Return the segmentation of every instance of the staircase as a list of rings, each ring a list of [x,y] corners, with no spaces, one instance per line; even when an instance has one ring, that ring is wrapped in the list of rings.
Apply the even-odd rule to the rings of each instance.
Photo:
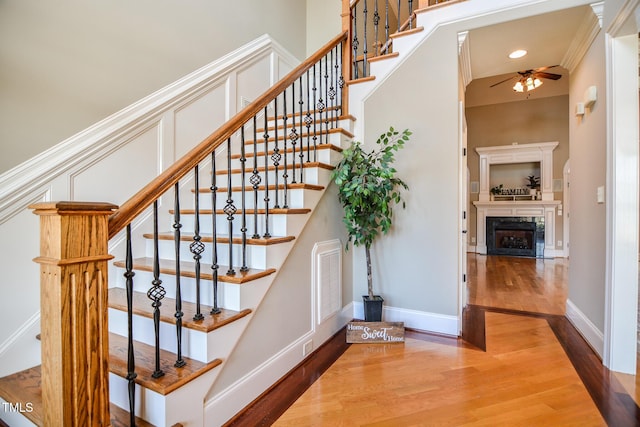
[[[154,425],[158,426],[203,425],[210,422],[202,408],[207,396],[261,304],[330,183],[330,174],[343,149],[358,132],[352,115],[343,114],[343,106],[316,99],[315,82],[326,93],[338,91],[338,74],[322,78],[323,53],[301,65],[308,70],[319,60],[319,77],[309,77],[309,71],[302,71],[255,101],[235,127],[228,123],[192,151],[201,152],[205,146],[215,150],[213,155],[205,154],[175,165],[157,178],[157,190],[143,189],[109,219],[109,236],[118,241],[115,260],[110,264],[108,293],[109,389],[112,425]],[[0,379],[0,398],[17,405],[7,421],[13,426],[43,425],[40,366]],[[358,113],[360,99],[423,39],[422,28],[418,27],[394,37],[393,53],[370,60],[370,76],[349,83],[351,111]],[[130,227],[131,237],[124,237],[124,227]],[[129,254],[128,245],[137,249],[136,255]],[[137,419],[132,421],[129,411],[132,406]],[[348,57],[336,51],[335,59]],[[290,99],[281,96],[290,89]]]
[[[173,426],[179,423],[187,425],[204,425],[202,405],[223,364],[227,360],[273,281],[329,183],[332,166],[339,160],[341,150],[351,141],[352,118],[335,117],[335,126],[326,133],[326,140],[307,153],[316,161],[302,163],[302,183],[288,184],[287,207],[264,210],[264,200],[259,200],[257,207],[246,206],[245,212],[239,211],[237,215],[247,214],[247,230],[254,230],[253,220],[260,236],[246,238],[247,269],[243,271],[236,265],[234,275],[227,274],[230,257],[241,260],[242,236],[217,233],[218,269],[220,312],[212,315],[213,300],[211,263],[202,262],[200,280],[200,309],[196,304],[196,266],[189,248],[193,241],[197,220],[202,243],[206,246],[201,259],[211,259],[213,248],[213,217],[218,230],[226,230],[227,214],[221,209],[212,212],[210,187],[193,188],[180,210],[182,258],[180,276],[183,320],[182,327],[182,357],[185,367],[174,367],[177,357],[175,316],[176,294],[174,232],[158,232],[158,251],[162,285],[167,293],[161,301],[159,363],[164,375],[154,379],[155,365],[153,308],[147,293],[154,278],[154,233],[142,233],[139,240],[145,248],[144,255],[132,260],[135,277],[133,292],[133,334],[135,354],[136,410],[139,425]],[[128,408],[127,327],[126,260],[115,260],[108,293],[109,319],[109,387],[112,404],[112,416],[123,416],[123,411],[116,408]],[[36,367],[5,378],[0,384],[0,395],[12,402],[32,403],[33,411],[23,411],[22,415],[35,425],[43,425],[40,387],[40,368]],[[215,172],[218,182],[231,182],[233,200],[241,200],[241,153],[233,153],[231,157],[231,176],[224,170]],[[281,119],[269,118],[269,132],[280,129],[279,145],[286,137]],[[275,179],[273,167],[258,166],[261,182]],[[284,199],[284,184],[277,189],[281,204]],[[128,425],[125,413],[125,420],[113,419],[113,425]],[[10,425],[31,425],[18,417]],[[276,142],[275,138],[268,142],[267,150],[273,152]],[[230,188],[221,186],[216,191],[225,196]],[[195,197],[199,198],[199,217],[196,221]],[[293,165],[293,152],[289,149],[287,164]],[[251,183],[245,182],[245,192],[254,191]],[[167,209],[166,218],[173,218],[176,211]],[[162,228],[169,231],[173,225],[169,220]],[[246,160],[252,162],[254,153],[246,153]],[[33,386],[25,387],[23,381],[27,377]],[[246,147],[253,147],[253,140],[245,140]],[[203,320],[193,320],[199,310]],[[210,178],[211,172],[202,172],[203,178]],[[263,147],[256,154],[262,161]],[[270,237],[264,237],[268,223]],[[21,391],[33,391],[24,397]],[[258,129],[257,133],[262,135],[266,129]],[[258,190],[262,196],[264,189],[262,185]]]

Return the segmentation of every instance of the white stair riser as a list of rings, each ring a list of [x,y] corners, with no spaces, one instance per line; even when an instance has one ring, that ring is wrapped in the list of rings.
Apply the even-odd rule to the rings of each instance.
[[[210,332],[200,331],[182,327],[182,356],[202,362],[207,363],[217,358],[226,359],[235,344],[233,339],[236,332],[242,331],[251,314]],[[155,339],[153,319],[143,316],[133,315],[133,326],[134,340],[155,346]],[[177,354],[177,330],[174,323],[160,322],[160,348]],[[126,336],[128,329],[127,317],[126,312],[114,309],[109,309],[109,331],[119,335]],[[175,312],[175,307],[162,306],[161,311],[167,310],[171,313]],[[202,313],[206,316],[210,316],[210,313]]]
[[[302,221],[306,221],[307,214],[269,214],[269,235],[281,237],[294,235],[293,231],[299,229],[299,225],[302,217]],[[194,227],[195,215],[183,215],[181,218],[182,230],[182,235],[192,235]],[[227,235],[229,229],[226,215],[219,213],[216,217],[216,230],[219,235]],[[211,234],[213,227],[211,217],[202,215],[200,219],[199,224],[201,234]],[[256,231],[255,222],[255,218],[253,214],[246,215],[247,238],[253,237]],[[260,237],[264,236],[266,230],[265,223],[265,214],[257,214],[257,232]],[[239,235],[242,224],[241,215],[237,215],[233,222],[233,233]]]
[[[219,373],[219,369],[212,369],[169,394],[165,396],[140,386],[136,384],[135,395],[136,406],[135,411],[137,416],[158,427],[168,427],[180,422],[184,425],[204,426],[202,403],[207,392],[215,378]],[[128,411],[128,381],[110,372],[109,379],[110,400],[118,406]]]
[[[307,197],[311,197],[314,201],[313,193],[319,193],[318,190],[295,188],[289,188],[287,194],[286,200],[288,208],[298,209],[301,208],[309,208],[308,204],[305,205]],[[240,211],[244,208],[249,209],[253,209],[255,205],[255,194],[252,188],[248,187],[245,191],[244,207],[242,203],[242,191],[232,191],[231,199],[236,211]],[[268,195],[262,190],[258,190],[257,197],[257,205],[258,209],[264,209],[266,204],[264,199],[268,196],[269,200],[269,208],[274,209],[276,198],[276,190],[269,190]],[[210,193],[200,193],[199,205],[200,210],[208,210],[212,209],[213,200]],[[219,191],[216,195],[216,209],[220,210],[224,209],[227,203],[228,193]],[[284,207],[285,199],[285,194],[283,189],[277,191],[278,197],[278,204],[280,208]],[[240,218],[239,214],[236,212],[234,218]],[[171,223],[166,226],[172,227]],[[236,220],[240,224],[240,219]]]
[[[262,269],[278,267],[283,260],[281,254],[283,251],[287,251],[292,247],[292,242],[285,242],[272,245],[275,248],[267,250],[269,246],[265,245],[246,245],[246,266],[250,268]],[[233,265],[237,270],[243,266],[242,251],[242,244],[231,244],[231,251],[232,263],[230,263],[229,256],[229,245],[226,243],[217,243],[217,264],[226,266]],[[173,259],[175,256],[175,245],[173,241],[161,240],[158,244],[158,251],[160,259]],[[180,247],[180,261],[195,262],[194,258],[189,248],[190,242],[181,242]],[[201,258],[199,262],[211,264],[213,259],[213,243],[204,243],[205,247],[205,251],[200,254]],[[149,239],[147,243],[147,256],[152,257],[154,252],[153,247],[153,240]]]
[[[184,301],[195,303],[197,299],[196,294],[196,279],[182,276],[180,280],[181,294]],[[145,271],[136,271],[134,279],[134,292],[146,293],[152,287],[153,273]],[[209,280],[200,279],[200,300],[201,304],[209,307],[213,306],[213,282]],[[161,274],[162,286],[166,292],[166,298],[171,298],[175,299],[176,293],[176,285],[175,276]],[[222,307],[226,307],[225,303],[226,287],[233,287],[238,285],[218,281],[218,304]],[[122,274],[118,274],[115,283],[116,287],[125,288],[124,279],[121,279]],[[212,269],[206,266],[202,268],[202,273],[211,274]],[[227,305],[234,306],[238,306],[239,302],[232,301]],[[218,271],[221,276],[226,274],[226,271]],[[230,292],[233,296],[236,292]],[[149,305],[151,305],[151,300],[149,300]],[[120,273],[124,271],[120,269]]]
[[[218,281],[218,307],[239,311],[247,308],[252,309],[256,308],[242,299],[247,297],[252,290],[252,286],[256,283],[265,280],[270,282],[272,274],[268,276],[242,284],[237,284],[226,282]],[[134,280],[134,292],[147,293],[152,286],[153,273],[145,271],[137,271]],[[196,281],[194,278],[180,277],[180,287],[183,300],[195,303],[196,299]],[[202,305],[213,306],[213,283],[209,280],[200,280],[200,300]],[[171,298],[175,299],[176,293],[176,286],[175,275],[161,275],[162,285],[166,292],[166,298]],[[124,279],[119,279],[115,286],[125,288]],[[218,275],[223,276],[226,274],[226,270],[221,270]],[[207,273],[211,273],[210,268],[203,268]],[[147,303],[151,306],[151,300]]]
[[[341,153],[335,150],[326,148],[318,149],[314,156],[313,149],[308,153],[305,147],[302,158],[303,163],[310,162],[318,162],[335,165],[341,157]],[[300,151],[298,146],[296,146],[296,153],[287,153],[287,165],[294,166],[299,170],[300,162]],[[245,169],[249,172],[253,170],[254,166],[254,159],[252,155],[247,157],[245,164]],[[231,164],[231,169],[241,169],[241,163],[239,158],[233,158]],[[227,169],[226,158],[224,161],[218,160],[217,165],[218,172]],[[264,167],[265,163],[264,155],[258,155],[256,161],[257,167]],[[201,183],[209,184],[210,177],[206,178],[201,177]],[[273,165],[270,155],[268,158],[268,166]],[[284,154],[279,163],[284,166]],[[349,145],[345,143],[345,147]],[[295,157],[295,163],[293,160]],[[219,181],[218,185],[221,185]]]
[[[311,167],[306,167],[302,169],[303,173],[302,181],[300,178],[300,171],[299,162],[296,162],[295,177],[296,182],[303,182],[308,184],[323,185],[320,183],[329,182],[331,171],[323,168]],[[242,183],[242,174],[238,172],[231,175],[231,187],[239,187]],[[245,184],[245,188],[253,190],[250,180],[252,176],[252,167],[246,168],[244,180]],[[220,186],[228,187],[228,176],[226,173],[217,175],[217,185]],[[277,181],[278,185],[284,185],[285,179],[282,165],[278,168]],[[268,171],[268,181],[270,185],[276,185],[276,175],[275,170]],[[287,184],[291,184],[293,180],[293,169],[289,167],[287,170],[287,175],[286,180]],[[260,172],[261,184],[265,182],[264,172]]]

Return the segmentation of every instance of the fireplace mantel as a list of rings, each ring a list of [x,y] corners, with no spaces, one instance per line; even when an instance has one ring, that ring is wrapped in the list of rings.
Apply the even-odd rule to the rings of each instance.
[[[553,150],[558,146],[558,142],[543,142],[539,143],[517,144],[476,148],[479,158],[479,201],[485,202],[490,200],[490,171],[491,165],[498,164],[508,164],[528,162],[539,162],[541,177],[540,188],[542,200],[553,200]]]

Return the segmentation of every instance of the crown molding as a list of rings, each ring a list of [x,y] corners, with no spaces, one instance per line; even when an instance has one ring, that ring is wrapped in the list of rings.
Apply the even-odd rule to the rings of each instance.
[[[572,74],[586,53],[600,31],[602,26],[602,15],[604,2],[599,2],[591,4],[591,11],[585,14],[584,18],[564,57],[561,62],[561,66],[565,68]]]

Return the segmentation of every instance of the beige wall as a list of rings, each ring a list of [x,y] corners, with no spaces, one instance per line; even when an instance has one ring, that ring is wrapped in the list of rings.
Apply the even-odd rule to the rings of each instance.
[[[467,162],[470,173],[470,181],[479,181],[479,157],[474,148],[488,146],[509,145],[515,142],[520,144],[540,142],[560,142],[554,153],[553,179],[563,179],[563,168],[569,157],[569,99],[568,95],[552,97],[466,108],[466,116],[468,128],[468,157]],[[469,242],[472,246],[471,238],[476,236],[476,210],[471,203],[469,211]],[[563,239],[563,222],[561,216],[556,216],[556,222],[555,243]],[[555,192],[554,199],[562,201],[563,192]],[[478,193],[469,195],[470,203],[478,200]],[[562,246],[555,249],[561,250]]]
[[[102,1],[62,0],[54,2],[31,0],[5,0],[0,3],[0,146],[3,154],[0,158],[0,174],[119,110],[267,32],[301,61],[306,56],[306,6],[303,0],[265,0],[253,2],[154,0],[120,0]]]
[[[574,117],[570,120],[571,192],[570,254],[572,267],[569,271],[569,292],[568,299],[579,308],[600,331],[605,331],[606,241],[606,204],[597,204],[596,193],[598,186],[606,186],[607,171],[606,128],[606,113],[605,44],[603,31],[601,32],[582,61],[572,75],[570,90],[570,106],[582,100],[585,89],[589,86],[597,85],[598,100],[591,109],[587,111],[583,118]]]

